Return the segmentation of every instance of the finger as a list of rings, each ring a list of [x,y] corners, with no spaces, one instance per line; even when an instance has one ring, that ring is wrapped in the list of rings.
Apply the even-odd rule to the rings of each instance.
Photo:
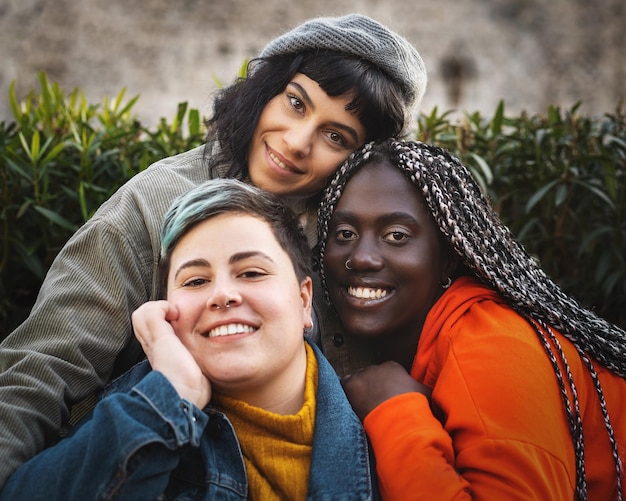
[[[360,368],[358,369],[352,373],[344,375],[340,380],[340,381],[342,385],[345,381],[347,383],[350,379],[362,373],[365,369],[366,368]]]
[[[163,302],[166,309],[165,308],[165,312],[164,319],[170,322],[177,320],[179,317],[179,312],[178,307],[174,304],[167,301],[162,301],[162,304]]]

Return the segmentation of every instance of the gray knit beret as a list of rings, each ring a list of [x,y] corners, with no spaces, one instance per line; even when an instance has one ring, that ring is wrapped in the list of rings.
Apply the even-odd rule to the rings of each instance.
[[[397,83],[403,91],[408,109],[419,103],[425,91],[427,80],[427,75],[423,61],[416,49],[405,39],[376,21],[364,15],[351,14],[341,17],[322,17],[309,20],[271,41],[261,52],[260,57],[267,57],[297,53],[307,50],[321,49],[342,52],[359,57],[379,67]]]

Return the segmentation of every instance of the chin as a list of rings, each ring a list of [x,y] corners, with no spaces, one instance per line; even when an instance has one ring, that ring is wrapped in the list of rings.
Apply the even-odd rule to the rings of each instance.
[[[356,318],[354,322],[348,322],[344,323],[347,333],[351,336],[357,338],[374,339],[384,334],[384,330],[378,326],[371,325],[373,326],[364,325],[362,321],[358,321],[360,320]]]

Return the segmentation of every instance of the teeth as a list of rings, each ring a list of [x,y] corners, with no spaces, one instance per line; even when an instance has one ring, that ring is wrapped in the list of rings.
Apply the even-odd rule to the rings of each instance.
[[[256,329],[248,325],[238,323],[236,324],[232,324],[222,325],[216,328],[209,331],[208,337],[213,337],[224,336],[252,332]]]
[[[268,152],[271,159],[280,167],[285,170],[292,172],[297,172],[293,169],[292,169],[285,164],[271,152]]]
[[[383,289],[378,289],[358,287],[348,287],[348,294],[351,296],[362,299],[379,299],[384,297],[387,295],[387,291]]]

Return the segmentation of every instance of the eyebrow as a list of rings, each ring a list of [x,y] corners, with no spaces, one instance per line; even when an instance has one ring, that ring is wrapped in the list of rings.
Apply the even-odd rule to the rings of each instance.
[[[270,256],[260,251],[247,251],[234,254],[229,259],[229,264],[233,264],[252,257],[259,257],[272,263],[275,262]],[[184,262],[177,270],[174,277],[175,280],[183,270],[193,267],[205,267],[212,268],[211,263],[205,259],[201,258],[197,258]]]
[[[301,95],[304,102],[309,107],[313,110],[315,110],[315,105],[306,91],[298,82],[292,81],[288,85],[296,88]],[[343,123],[334,121],[330,121],[329,124],[334,127],[341,129],[352,137],[355,142],[358,142],[359,140],[357,132],[354,128],[347,125]]]
[[[381,214],[377,219],[387,224],[400,221],[419,226],[419,222],[411,215],[405,212],[399,211]],[[335,212],[332,217],[331,221],[337,218],[350,223],[356,223],[358,219],[357,215],[350,211],[341,210]]]
[[[210,263],[204,259],[199,258],[188,261],[184,262],[176,271],[174,276],[175,280],[181,272],[188,268],[195,267],[211,267]]]
[[[276,262],[271,257],[263,252],[259,251],[245,251],[247,252],[242,252],[234,254],[229,260],[229,264],[233,264],[240,261],[253,257],[259,257],[272,263]]]

